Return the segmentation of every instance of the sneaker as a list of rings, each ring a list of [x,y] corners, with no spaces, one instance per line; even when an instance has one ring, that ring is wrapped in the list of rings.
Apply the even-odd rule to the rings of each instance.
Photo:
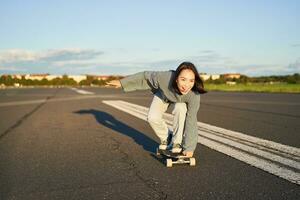
[[[172,153],[181,153],[182,152],[182,148],[180,144],[173,144],[173,146],[171,150]]]
[[[168,145],[168,144],[167,140],[164,140],[164,142],[163,140],[159,146],[159,149],[162,150],[166,150]]]

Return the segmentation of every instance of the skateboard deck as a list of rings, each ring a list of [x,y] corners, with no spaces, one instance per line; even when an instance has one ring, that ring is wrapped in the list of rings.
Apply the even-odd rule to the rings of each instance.
[[[191,166],[195,166],[196,164],[196,159],[194,157],[190,157],[186,156],[181,153],[172,153],[171,151],[167,150],[163,150],[157,149],[156,155],[161,157],[164,161],[167,167],[172,167],[174,163],[175,164],[189,164]]]

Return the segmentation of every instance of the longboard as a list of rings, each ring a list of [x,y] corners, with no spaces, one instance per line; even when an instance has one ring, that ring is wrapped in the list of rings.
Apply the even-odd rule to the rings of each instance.
[[[191,166],[195,166],[196,164],[196,159],[194,157],[190,157],[186,156],[181,153],[172,153],[171,151],[167,150],[161,150],[157,148],[156,155],[159,156],[164,160],[167,167],[172,167],[174,163],[175,164],[189,164]]]

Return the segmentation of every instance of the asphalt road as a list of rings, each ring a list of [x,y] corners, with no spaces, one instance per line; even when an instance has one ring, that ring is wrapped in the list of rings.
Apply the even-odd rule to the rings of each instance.
[[[149,126],[145,121],[102,103],[103,100],[120,100],[148,107],[151,101],[151,94],[147,91],[127,93],[114,89],[87,88],[83,89],[95,94],[81,94],[69,88],[33,89],[0,89],[0,199],[139,199],[300,199],[300,185],[274,175],[202,145],[198,144],[195,154],[198,164],[194,167],[179,165],[172,168],[166,168],[162,162],[154,156],[155,149],[158,144],[158,140]],[[231,93],[211,92],[202,96],[200,110],[198,114],[198,121],[294,147],[300,148],[300,94]]]

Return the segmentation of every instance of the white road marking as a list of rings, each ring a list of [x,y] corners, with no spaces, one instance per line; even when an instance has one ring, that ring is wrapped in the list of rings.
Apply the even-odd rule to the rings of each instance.
[[[119,98],[115,95],[106,95],[102,94],[104,95],[85,95],[66,97],[57,97],[53,99],[52,98],[48,99],[31,100],[19,101],[4,102],[0,103],[0,107],[18,106],[35,104],[39,104],[47,102],[47,103],[56,102],[70,101],[81,100],[97,98],[110,98],[108,99]],[[137,97],[122,97],[125,98],[131,99],[134,98],[134,99]],[[140,97],[140,99],[143,98],[143,97]],[[146,98],[148,98],[149,97],[144,97]]]
[[[225,129],[200,122],[198,122],[198,130],[199,138],[198,142],[210,148],[230,156],[241,161],[287,180],[300,185],[300,149],[298,148],[251,136],[238,132]],[[147,120],[148,108],[123,101],[102,101],[106,104],[130,114],[143,120]],[[173,119],[172,114],[165,113],[164,118],[167,124],[171,127]]]
[[[38,104],[43,103],[47,101],[46,99],[43,99],[39,100],[34,100],[20,101],[8,102],[0,103],[0,107],[13,106],[23,105]]]
[[[103,96],[104,95],[90,95],[88,96],[82,96],[66,97],[64,98],[48,99],[32,100],[20,101],[6,102],[0,103],[0,107],[14,106],[27,105],[34,104],[38,104],[46,102],[48,103],[51,102],[70,101],[75,100],[89,99],[94,98],[99,98],[103,97]],[[109,97],[109,96],[104,96],[105,97]],[[110,96],[112,98],[114,97],[112,96]]]
[[[95,94],[93,92],[85,91],[87,90],[82,90],[75,88],[70,88],[70,89],[75,91],[76,92],[80,94],[88,95]]]

